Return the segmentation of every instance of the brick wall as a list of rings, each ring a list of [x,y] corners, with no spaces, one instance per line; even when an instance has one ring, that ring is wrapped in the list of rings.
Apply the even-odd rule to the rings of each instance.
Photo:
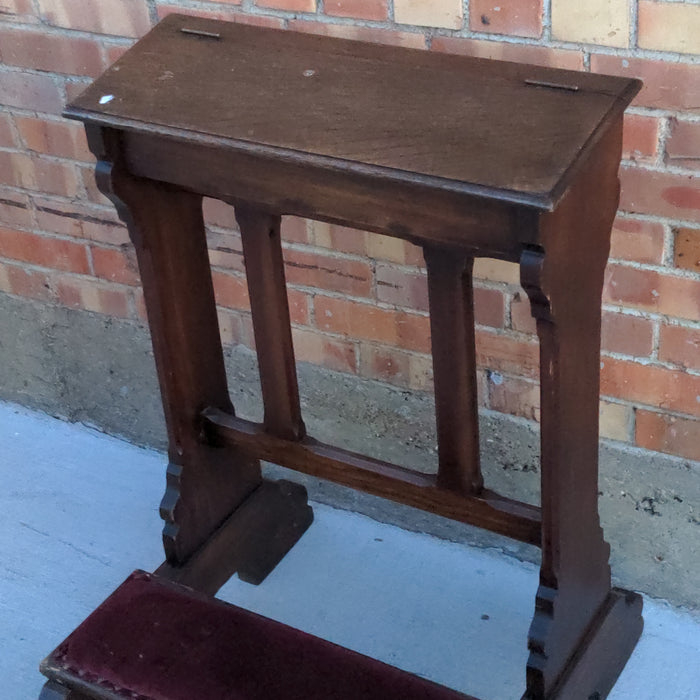
[[[129,240],[108,202],[97,191],[81,126],[60,119],[61,108],[159,18],[174,10],[244,22],[456,53],[641,77],[646,85],[626,117],[621,208],[615,227],[604,298],[601,417],[604,437],[693,459],[700,460],[700,151],[700,3],[629,0],[243,0],[161,2],[152,0],[0,0],[0,292],[121,317],[143,319],[143,302]],[[408,243],[330,225],[291,219],[284,222],[285,250],[297,358],[417,390],[431,389],[426,279],[421,253]],[[481,401],[488,408],[538,420],[537,349],[532,323],[515,266],[492,260],[477,262],[476,312]],[[230,209],[210,200],[205,207],[223,335],[227,342],[253,343],[241,254]]]

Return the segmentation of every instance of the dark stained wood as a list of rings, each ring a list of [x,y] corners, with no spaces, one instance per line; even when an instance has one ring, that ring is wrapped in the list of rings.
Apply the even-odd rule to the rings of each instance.
[[[235,568],[251,581],[262,578],[299,536],[310,516],[300,494],[273,495],[261,479],[258,459],[267,459],[294,469],[542,546],[540,585],[530,631],[527,700],[605,698],[641,632],[641,601],[631,593],[611,589],[608,552],[597,514],[597,477],[600,311],[603,274],[619,192],[622,114],[641,84],[633,80],[410,50],[171,15],[136,45],[66,110],[66,116],[86,122],[101,189],[111,197],[128,226],[138,254],[170,440],[167,492],[162,505],[167,561],[160,571],[212,592]],[[279,237],[279,216],[293,214],[406,239],[424,248],[428,267],[440,467],[436,478],[326,445],[305,436],[299,403]],[[483,487],[479,466],[471,271],[473,258],[481,255],[516,261],[536,319],[541,348],[541,509],[501,497]],[[242,232],[266,413],[264,426],[237,419],[228,398],[201,212],[203,194],[234,203]]]
[[[182,562],[205,541],[212,532],[261,482],[260,463],[252,458],[222,453],[202,441],[200,412],[204,407],[214,405],[229,411],[233,410],[229,397],[202,214],[201,197],[162,183],[134,178],[121,167],[118,136],[115,132],[97,133],[90,133],[90,144],[98,160],[97,173],[98,186],[115,204],[120,216],[126,223],[137,254],[169,437],[167,488],[161,504],[161,515],[165,521],[163,536],[168,561]]]
[[[261,583],[313,522],[313,511],[307,503],[307,493],[305,487],[286,481],[273,482],[264,479],[262,484],[246,499],[197,552],[192,555],[184,565],[176,566],[166,562],[159,567],[155,573],[170,580],[190,587],[213,596],[226,581],[237,573],[240,579],[256,585]]]
[[[300,472],[330,480],[336,483],[481,527],[532,544],[539,544],[540,522],[538,507],[508,499],[486,489],[480,496],[465,496],[438,487],[434,476],[417,472],[307,438],[302,442],[293,442],[281,439],[265,431],[262,425],[241,419],[212,408],[204,411],[207,431],[213,444],[224,444]]]
[[[39,700],[88,700],[88,696],[82,694],[75,690],[72,690],[68,687],[55,681],[50,680],[45,683],[39,696]]]
[[[541,216],[541,249],[524,251],[521,267],[522,284],[531,300],[541,346],[541,444],[542,562],[536,610],[529,637],[528,686],[535,697],[548,697],[610,591],[609,547],[604,540],[598,516],[598,423],[601,301],[603,277],[609,246],[609,234],[618,204],[619,188],[617,173],[621,150],[621,124],[616,124],[598,144],[594,156],[555,212]]]
[[[237,151],[208,137],[199,144],[186,143],[162,134],[168,130],[160,129],[152,134],[125,132],[123,141],[124,157],[130,172],[141,177],[170,182],[225,201],[238,197],[272,213],[300,216],[403,238],[420,245],[427,240],[454,247],[468,247],[475,254],[506,258],[517,262],[522,245],[518,220],[529,212],[524,206],[498,202],[452,191],[447,185],[441,189],[429,188],[417,182],[394,183],[376,175],[368,176],[353,170],[331,170],[312,163],[298,163],[259,154]]]
[[[473,257],[452,250],[426,246],[424,252],[427,268],[437,430],[439,466],[437,482],[439,486],[464,494],[478,494],[483,487],[483,478],[480,469],[475,337],[472,281]]]
[[[228,140],[239,149],[265,151],[278,158],[307,163],[311,156],[344,171],[356,163],[390,181],[406,173],[442,188],[446,179],[464,192],[502,199],[520,198],[536,206],[552,206],[591,136],[611,111],[619,111],[638,88],[636,80],[391,47],[175,15],[170,15],[123,57],[70,106],[70,113],[81,118],[110,121],[117,117],[129,120],[128,129],[137,131],[147,124],[181,129],[184,140],[193,132]],[[181,33],[182,27],[219,33],[218,41]],[[537,84],[576,85],[576,91]],[[114,95],[110,102],[99,104],[104,95]]]
[[[586,632],[585,636],[568,666],[568,670],[556,685],[551,694],[559,700],[599,699],[607,697],[624,667],[643,631],[642,608],[643,602],[640,595],[614,587]],[[523,700],[529,700],[527,694]]]
[[[279,437],[290,439],[301,439],[305,433],[300,406],[281,243],[280,228],[281,216],[264,213],[244,204],[236,204],[235,211],[240,230],[249,292],[264,408],[264,422],[266,430]]]

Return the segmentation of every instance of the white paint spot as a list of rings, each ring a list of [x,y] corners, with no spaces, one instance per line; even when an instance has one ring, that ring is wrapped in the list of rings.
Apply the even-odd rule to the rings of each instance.
[[[326,310],[325,312],[325,316],[329,318],[333,316],[333,314],[330,310]]]
[[[623,59],[622,62],[622,66],[626,68],[629,67],[629,62],[627,59]]]
[[[493,7],[494,11],[499,12],[501,11],[501,7],[499,6]]]
[[[658,298],[660,295],[658,291],[654,289],[652,289],[651,292],[652,296],[656,298]]]
[[[503,383],[503,376],[496,372],[490,372],[489,374],[489,378],[492,383],[497,386],[502,385]]]
[[[99,104],[102,105],[106,104],[110,102],[114,99],[114,95],[108,94],[110,95],[103,95],[99,100]]]
[[[316,73],[316,71],[311,69],[308,69],[303,72],[303,76],[306,77],[311,77],[315,75]]]

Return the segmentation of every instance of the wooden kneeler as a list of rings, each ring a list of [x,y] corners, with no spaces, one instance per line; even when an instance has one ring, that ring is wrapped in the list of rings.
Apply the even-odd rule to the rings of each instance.
[[[169,436],[167,487],[161,506],[166,561],[153,577],[137,573],[74,633],[42,667],[49,679],[43,696],[181,698],[166,676],[198,655],[210,658],[230,687],[186,696],[258,699],[269,674],[279,681],[270,698],[374,698],[347,688],[328,691],[327,664],[338,669],[338,679],[371,679],[384,697],[459,697],[384,666],[208,598],[233,574],[260,583],[313,520],[303,487],[261,479],[261,459],[541,546],[543,563],[528,644],[527,700],[600,700],[608,694],[642,631],[641,598],[613,587],[597,505],[601,293],[612,225],[618,204],[623,112],[641,86],[636,80],[425,52],[172,15],[141,40],[66,109],[66,116],[83,121],[97,162],[97,182],[126,223],[137,253]],[[423,247],[427,270],[439,459],[438,475],[428,475],[318,442],[307,434],[300,407],[280,234],[281,215],[300,216],[403,239]],[[536,320],[540,346],[541,414],[541,507],[505,498],[486,487],[480,468],[472,273],[475,258],[485,256],[516,262]],[[240,230],[265,412],[260,424],[237,417],[229,399],[202,210],[204,195],[232,204]],[[165,641],[144,648],[145,669],[135,656],[108,663],[111,643],[137,644],[140,615],[128,600],[136,588],[149,600],[152,625],[180,616],[167,639],[184,641],[179,655]],[[232,656],[250,659],[223,621],[244,626],[251,639],[291,640],[305,659],[297,673],[283,653],[274,657],[275,673],[230,667]],[[203,621],[220,618],[204,641],[191,641]],[[104,632],[123,618],[123,640]],[[399,322],[387,333],[404,342],[405,327]],[[207,678],[193,669],[191,681],[203,687]],[[298,694],[301,681],[319,693]],[[99,685],[110,677],[119,691]]]
[[[41,699],[88,697],[113,698],[134,697],[158,700],[411,700],[471,700],[466,696],[346,649],[148,573],[136,571],[42,663],[43,672],[58,681],[41,695]],[[75,689],[71,695],[60,688],[60,683]]]

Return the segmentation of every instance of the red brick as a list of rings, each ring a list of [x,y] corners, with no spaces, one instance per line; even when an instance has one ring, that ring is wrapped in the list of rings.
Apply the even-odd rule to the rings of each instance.
[[[207,241],[209,249],[209,254],[210,264],[214,267],[219,267],[229,270],[245,274],[245,268],[240,238],[237,233],[230,233],[218,231],[214,232],[208,229],[207,234]]]
[[[293,327],[292,332],[295,357],[296,361],[308,362],[334,370],[349,373],[356,373],[356,358],[355,343],[322,335],[317,332]]]
[[[534,378],[539,378],[539,345],[534,341],[517,339],[505,334],[500,334],[478,328],[476,335],[477,365],[494,371]]]
[[[289,284],[306,286],[349,294],[355,296],[369,296],[371,292],[372,275],[369,265],[365,262],[329,256],[292,249],[285,249],[284,254],[286,279]]]
[[[289,216],[283,216],[281,223],[281,236],[284,241],[305,244],[310,243],[307,220],[299,217]]]
[[[34,197],[37,225],[37,229],[114,245],[122,245],[130,242],[125,226],[118,221],[113,207],[104,209],[87,203],[69,202],[41,197]]]
[[[291,19],[288,26],[291,30],[355,40],[413,48],[425,48],[425,38],[423,34],[399,31],[349,24],[334,24],[310,21]]]
[[[251,349],[255,349],[255,345],[254,336],[250,314],[235,312],[224,309],[218,309],[219,324],[222,341],[225,345],[243,345]]]
[[[405,353],[399,352],[392,348],[364,344],[360,345],[360,372],[362,376],[400,386],[408,386],[409,382],[410,368],[409,356]]]
[[[0,257],[12,259],[54,269],[84,273],[89,273],[89,265],[85,246],[78,243],[61,239],[47,237],[37,234],[6,229],[0,229]]]
[[[42,21],[53,26],[82,30],[89,32],[135,37],[143,36],[150,28],[147,0],[38,0],[39,13]]]
[[[124,318],[129,317],[129,303],[126,289],[107,287],[95,279],[62,276],[55,279],[58,301],[65,306],[91,311]]]
[[[34,270],[29,270],[17,265],[7,265],[0,263],[0,278],[6,282],[2,284],[3,290],[16,295],[44,301],[52,301],[54,298],[54,294],[46,272]]]
[[[95,160],[88,148],[84,127],[80,124],[63,121],[50,121],[37,118],[16,116],[15,121],[19,132],[25,146],[28,150],[50,155],[90,162]]]
[[[538,383],[515,377],[503,376],[499,374],[491,374],[488,379],[489,399],[489,407],[493,410],[538,421],[540,420],[540,395]]]
[[[227,10],[225,11],[218,11],[210,9],[193,8],[174,5],[159,5],[157,8],[158,18],[161,19],[166,16],[173,13],[217,19],[239,23],[272,28],[284,28],[285,24],[283,19],[277,17],[273,17],[261,15],[251,15]],[[223,2],[234,5],[241,4],[238,2],[231,2],[231,0],[223,0]]]
[[[5,225],[11,227],[32,228],[32,218],[29,199],[26,195],[18,193],[14,191],[0,187],[0,225]]]
[[[127,52],[131,45],[115,44],[110,45],[102,42],[106,57],[106,64],[110,66],[122,57]]]
[[[673,370],[650,364],[639,364],[634,362],[605,357],[601,363],[601,394],[637,403],[693,415],[700,415],[700,376],[688,374],[680,370]]]
[[[287,289],[288,304],[291,324],[310,326],[311,322],[309,308],[310,295],[302,291],[291,289]]]
[[[672,61],[657,61],[649,59],[638,59],[621,56],[593,54],[591,58],[591,70],[595,72],[630,77],[636,77],[644,80],[644,86],[632,104],[661,109],[696,110],[700,100],[700,64],[691,64]]]
[[[316,11],[316,0],[256,0],[256,5],[260,7],[264,7],[289,11],[307,12],[312,13]]]
[[[7,113],[0,113],[0,147],[9,148],[13,148],[17,145],[14,138],[12,127],[12,121],[11,116]]]
[[[569,50],[552,48],[543,46],[470,39],[442,36],[436,36],[432,39],[431,50],[490,59],[534,64],[534,65],[555,67],[573,70],[582,70],[584,66],[583,61],[583,52],[579,50]]]
[[[542,0],[470,0],[470,30],[478,32],[484,32],[529,37],[540,37],[542,32]]]
[[[653,347],[653,324],[647,319],[620,313],[610,312],[604,312],[602,316],[601,339],[602,350],[638,357],[647,357],[651,354]]]
[[[689,3],[675,2],[651,2],[647,0],[640,0],[638,8],[638,47],[646,49],[694,54],[700,53],[700,7]]]
[[[324,5],[324,11],[325,15],[382,21],[388,18],[388,0],[325,0]]]
[[[637,167],[623,167],[620,171],[622,188],[620,206],[624,212],[650,214],[675,219],[700,221],[700,184],[695,176],[691,174],[685,175],[644,169]]]
[[[247,285],[244,278],[222,273],[214,270],[212,274],[217,304],[228,308],[246,310],[250,310],[250,304]]]
[[[674,276],[651,270],[642,270],[614,264],[607,267],[606,274],[606,282],[603,295],[604,301],[630,307],[690,320],[700,320],[700,280]]]
[[[418,271],[406,271],[385,263],[377,263],[375,272],[377,285],[377,297],[379,301],[405,308],[422,311],[428,311],[428,291],[426,275]]]
[[[504,307],[504,298],[502,292],[495,289],[476,287],[474,290],[474,306],[475,320],[477,324],[498,328],[502,328],[505,322]]]
[[[107,248],[95,246],[91,246],[93,268],[95,276],[109,281],[134,286],[140,285],[140,278],[134,249],[130,246],[125,246],[121,248]]]
[[[368,234],[358,230],[342,226],[315,221],[309,221],[310,233],[313,242],[316,246],[333,249],[334,251],[360,255],[367,255],[367,249],[366,242]]]
[[[44,193],[48,193],[71,197],[77,196],[79,189],[78,176],[73,166],[68,163],[48,160],[39,156],[32,159],[33,173],[33,181],[30,187]]]
[[[636,442],[638,446],[648,449],[676,455],[693,460],[700,460],[700,420],[671,416],[639,409],[636,413]]]
[[[79,174],[81,182],[87,193],[88,199],[92,202],[107,207],[113,207],[112,202],[98,189],[95,178],[95,170],[94,166],[77,166],[77,170]]]
[[[43,33],[43,32],[13,29],[0,32],[0,58],[5,64],[45,71],[75,75],[98,76],[104,68],[99,45],[90,39]]]
[[[380,234],[376,234],[368,232],[364,233],[366,244],[366,255],[377,260],[385,260],[409,266],[424,267],[425,263],[421,248],[404,240],[398,238]]]
[[[511,321],[511,327],[515,330],[528,334],[535,335],[537,331],[536,326],[536,322],[532,315],[530,302],[525,292],[516,292],[512,299],[510,307]]]
[[[700,230],[696,229],[679,229],[676,233],[675,237],[674,256],[674,263],[676,267],[689,270],[696,272],[700,272]]]
[[[624,114],[623,144],[622,151],[623,158],[639,161],[650,160],[655,157],[658,143],[658,119],[636,114]]]
[[[667,162],[672,165],[696,170],[700,169],[700,123],[683,121],[673,120],[671,129],[671,135],[666,144]]]
[[[203,212],[205,223],[222,228],[233,229],[237,229],[234,210],[232,206],[214,198],[206,197],[203,200]]]
[[[380,308],[367,304],[317,295],[314,300],[316,326],[321,330],[340,334],[351,337],[377,341],[382,343],[420,352],[430,352],[430,333],[428,317]]]
[[[78,182],[76,173],[71,164],[48,160],[39,156],[31,157],[23,153],[14,153],[0,150],[0,184],[30,189],[72,197],[76,196],[78,192]]]
[[[0,15],[3,20],[19,20],[23,22],[36,22],[37,20],[34,14],[34,8],[31,0],[0,0]]]
[[[72,102],[86,90],[91,85],[91,81],[87,79],[80,79],[74,78],[72,79],[63,81],[63,86],[66,96],[66,103]]]
[[[2,104],[7,107],[16,107],[29,110],[54,114],[59,114],[63,106],[63,98],[54,80],[49,76],[25,73],[20,71],[10,71],[0,70],[0,95],[2,95]]]
[[[660,223],[622,217],[618,216],[615,220],[612,231],[610,257],[614,259],[621,259],[643,263],[657,264],[662,262],[664,250],[664,227]]]
[[[12,187],[31,188],[34,181],[32,163],[30,158],[25,153],[16,153],[5,151],[0,151],[0,185],[8,185]]]
[[[663,324],[660,329],[659,346],[659,359],[668,362],[693,370],[700,370],[700,329],[680,326]]]

